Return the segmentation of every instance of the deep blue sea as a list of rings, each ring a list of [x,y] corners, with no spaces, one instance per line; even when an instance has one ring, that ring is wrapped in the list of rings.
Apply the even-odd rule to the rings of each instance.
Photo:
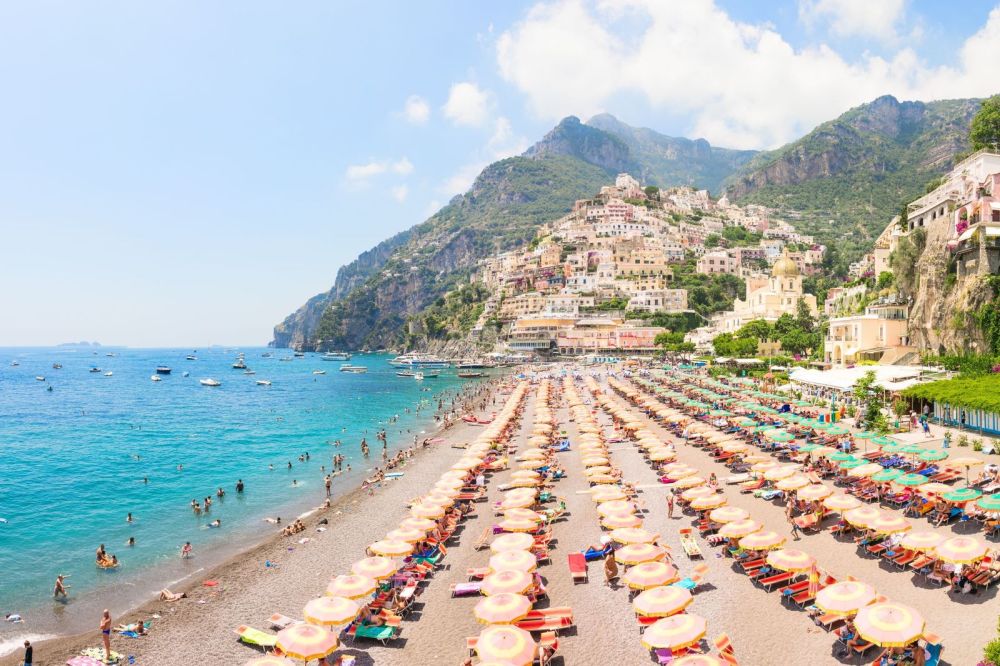
[[[63,347],[0,350],[0,519],[0,614],[17,611],[26,618],[22,626],[0,622],[0,644],[25,634],[38,635],[93,625],[88,606],[114,600],[120,605],[138,604],[166,583],[182,579],[275,531],[264,516],[292,516],[324,500],[322,464],[329,472],[333,453],[342,452],[353,469],[334,480],[334,492],[352,490],[381,460],[376,430],[387,427],[390,451],[411,445],[414,434],[432,431],[438,395],[450,399],[466,382],[449,370],[422,382],[397,376],[386,355],[356,355],[350,363],[367,366],[367,374],[340,373],[339,362],[324,362],[316,354],[283,362],[292,352],[262,349],[130,349]],[[94,565],[94,551],[101,542],[123,562],[115,572],[101,571]],[[63,604],[50,599],[56,574],[70,574],[71,602]],[[210,496],[215,502],[209,514],[194,515],[189,502]],[[196,557],[182,564],[178,549],[186,541],[192,542]],[[254,375],[230,368],[240,350]],[[373,454],[368,461],[360,454],[360,440],[366,435]],[[158,383],[151,380],[159,364],[173,370]],[[217,389],[201,386],[198,380],[209,376],[223,382]],[[235,492],[236,479],[243,479],[246,490],[241,496]],[[221,530],[206,527],[214,519],[222,520]],[[214,494],[220,486],[227,491],[221,502]],[[259,378],[272,381],[270,387],[255,384]],[[298,461],[308,451],[310,462]]]

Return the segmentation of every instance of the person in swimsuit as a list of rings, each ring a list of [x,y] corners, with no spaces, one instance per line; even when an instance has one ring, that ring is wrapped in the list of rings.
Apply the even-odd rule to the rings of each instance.
[[[105,609],[101,618],[100,627],[105,654],[105,662],[110,664],[110,637],[112,622],[110,611]]]
[[[54,597],[57,598],[61,596],[65,599],[68,595],[67,590],[71,587],[64,584],[64,580],[68,575],[61,574],[57,576],[57,578],[54,587]]]

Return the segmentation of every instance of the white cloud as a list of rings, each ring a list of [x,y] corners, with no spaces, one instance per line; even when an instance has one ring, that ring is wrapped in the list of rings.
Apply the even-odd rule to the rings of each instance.
[[[404,102],[403,116],[410,124],[420,125],[426,123],[430,116],[430,107],[427,101],[418,95],[412,95]]]
[[[388,173],[406,176],[413,172],[414,166],[405,156],[395,160],[369,161],[368,163],[348,166],[345,175],[348,181],[355,184],[363,184],[375,177]]]
[[[477,152],[475,159],[459,168],[456,172],[446,179],[439,189],[444,194],[450,197],[467,191],[479,173],[492,162],[523,153],[530,144],[528,139],[515,133],[509,119],[503,116],[495,118],[493,131],[484,148]]]
[[[796,50],[773,27],[739,22],[709,0],[662,2],[658,0],[628,0],[625,6],[599,0],[597,4],[574,0],[537,3],[520,22],[497,38],[497,59],[502,76],[525,94],[531,110],[549,121],[571,114],[586,116],[605,110],[618,99],[644,99],[653,109],[691,117],[690,135],[702,136],[719,145],[741,148],[773,147],[789,141],[847,109],[888,93],[903,99],[935,99],[990,95],[996,90],[995,64],[1000,58],[1000,6],[991,11],[985,25],[961,45],[956,66],[927,66],[911,48],[901,48],[885,58],[865,53],[851,63],[823,43]]]
[[[396,186],[391,189],[391,195],[396,201],[401,203],[405,201],[408,195],[408,186],[404,184]]]
[[[490,163],[487,161],[480,161],[466,164],[461,167],[453,174],[444,181],[440,188],[441,192],[449,197],[466,192],[471,186],[480,172]]]
[[[489,94],[478,87],[475,83],[467,82],[459,82],[451,86],[448,98],[443,107],[444,115],[458,125],[478,127],[484,125],[488,119],[489,113]]]
[[[843,37],[869,37],[888,42],[894,42],[898,39],[897,25],[903,17],[906,4],[905,0],[799,0],[799,17],[808,26],[828,21],[831,33]]]

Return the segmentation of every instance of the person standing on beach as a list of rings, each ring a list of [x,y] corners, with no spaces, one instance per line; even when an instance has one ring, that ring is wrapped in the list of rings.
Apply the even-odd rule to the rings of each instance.
[[[33,648],[29,640],[24,640],[24,646],[25,650],[23,660],[23,666],[32,666],[33,660]]]
[[[112,622],[110,611],[105,609],[101,618],[100,627],[105,654],[105,663],[111,663],[110,654],[111,650],[110,645],[110,637]]]
[[[673,515],[675,503],[675,495],[672,488],[667,490],[667,502],[668,518],[673,518]]]

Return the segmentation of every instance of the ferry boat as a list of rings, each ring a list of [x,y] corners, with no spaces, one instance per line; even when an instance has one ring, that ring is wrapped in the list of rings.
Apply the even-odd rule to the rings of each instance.
[[[200,380],[200,385],[208,387],[216,387],[221,386],[221,382],[212,378],[206,378]]]
[[[387,361],[392,365],[396,367],[419,368],[446,368],[450,367],[450,362],[437,356],[426,354],[404,354]]]
[[[326,352],[322,357],[321,355],[321,360],[326,361],[350,361],[352,357],[351,353],[343,352]]]
[[[172,370],[170,367],[164,366],[157,366],[156,370],[156,374],[167,375],[171,374]]]
[[[362,374],[367,372],[367,367],[363,366],[359,366],[346,364],[340,366],[339,370],[341,372],[358,374]]]

